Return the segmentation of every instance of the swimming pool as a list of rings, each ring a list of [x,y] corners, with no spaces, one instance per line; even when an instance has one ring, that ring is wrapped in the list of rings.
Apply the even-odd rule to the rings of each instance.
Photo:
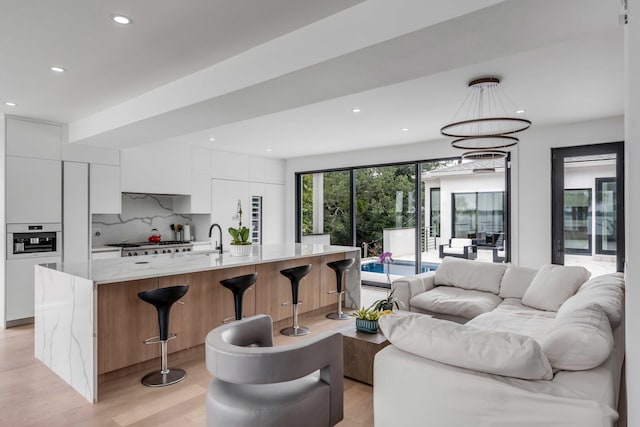
[[[391,275],[406,276],[415,274],[415,262],[411,261],[399,261],[397,260],[388,264],[390,269],[389,272]],[[367,272],[385,274],[387,273],[386,269],[386,265],[380,263],[376,261],[372,262],[365,262],[361,264],[361,272]],[[429,263],[423,262],[421,265],[421,273],[431,271],[435,271],[439,265],[438,263]]]

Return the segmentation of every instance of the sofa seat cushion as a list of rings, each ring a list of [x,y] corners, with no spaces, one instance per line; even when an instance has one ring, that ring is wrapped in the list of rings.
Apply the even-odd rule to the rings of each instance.
[[[597,303],[593,302],[589,305],[572,311],[566,311],[559,313],[541,342],[542,348],[554,369],[569,370],[588,370],[600,365],[610,356],[614,343],[613,335],[607,315]]]
[[[588,280],[590,276],[590,272],[583,267],[579,266],[543,265],[538,271],[522,298],[523,304],[537,309],[549,311],[557,311],[560,307],[569,297],[573,296],[581,285]]]
[[[525,335],[531,337],[537,341],[541,342],[555,318],[555,313],[538,310],[522,305],[520,300],[511,298],[505,300],[492,311],[478,316],[469,321],[467,325],[475,327],[486,331],[515,333]]]
[[[614,331],[620,324],[623,316],[624,294],[624,275],[621,273],[612,273],[593,278],[584,283],[578,290],[576,294],[565,301],[558,311],[558,315],[568,311],[573,311],[587,306],[594,302],[598,303],[608,318]]]
[[[466,238],[452,238],[450,241],[450,247],[453,248],[464,248],[465,246],[469,246],[473,244],[472,239]]]
[[[529,337],[517,334],[484,331],[476,328],[418,314],[410,314],[400,316],[390,315],[381,317],[379,321],[380,328],[387,339],[395,346],[404,351],[435,361],[481,372],[524,379],[551,379],[552,371],[549,362],[536,341]]]
[[[414,296],[410,301],[410,305],[431,312],[459,316],[470,320],[480,314],[491,311],[499,305],[502,301],[500,297],[491,293],[472,290],[467,290],[455,287],[447,286],[438,286],[428,291]]]
[[[500,284],[506,269],[506,265],[481,262],[456,258],[444,258],[442,262],[435,272],[434,281],[435,285],[453,286],[464,289],[488,292],[498,295],[500,290]]]

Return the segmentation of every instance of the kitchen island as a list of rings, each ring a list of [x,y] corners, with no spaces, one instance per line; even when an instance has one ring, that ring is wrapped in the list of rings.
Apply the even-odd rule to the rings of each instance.
[[[58,263],[36,266],[35,279],[35,356],[91,402],[98,401],[98,384],[115,372],[141,370],[159,355],[159,346],[143,345],[142,340],[158,334],[157,316],[154,308],[137,297],[139,291],[188,283],[190,288],[180,304],[175,304],[171,311],[170,330],[179,337],[169,343],[169,353],[184,351],[203,345],[206,333],[234,315],[234,307],[232,293],[220,285],[219,280],[258,271],[258,279],[252,290],[245,293],[243,301],[243,314],[247,316],[259,313],[272,315],[274,322],[292,318],[292,308],[281,304],[292,300],[290,282],[278,272],[283,269],[305,264],[312,264],[311,273],[300,283],[300,314],[329,309],[337,304],[337,297],[327,293],[335,289],[335,273],[325,263],[349,257],[356,258],[356,263],[347,274],[345,306],[356,308],[360,303],[360,250],[354,247],[298,244],[254,246],[249,257],[233,257],[228,252],[207,251],[117,258],[70,264]]]

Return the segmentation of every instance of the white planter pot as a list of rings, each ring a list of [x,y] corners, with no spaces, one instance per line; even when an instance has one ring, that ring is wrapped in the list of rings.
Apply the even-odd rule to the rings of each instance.
[[[235,245],[231,244],[230,247],[230,254],[233,256],[247,256],[251,255],[252,251],[252,245]]]

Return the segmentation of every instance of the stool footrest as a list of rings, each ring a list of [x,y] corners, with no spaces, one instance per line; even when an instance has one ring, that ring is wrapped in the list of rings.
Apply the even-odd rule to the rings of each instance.
[[[280,306],[282,306],[285,307],[283,306],[296,305],[293,302],[285,302],[280,304],[282,305]],[[300,305],[302,305],[303,301],[301,300],[299,300],[297,304]]]
[[[164,342],[160,339],[159,335],[145,339],[143,342],[145,344],[156,344]],[[170,341],[178,337],[176,334],[169,334],[167,341]]]
[[[333,290],[335,291],[328,291],[327,294],[331,294],[333,295],[338,294],[342,295],[340,294],[344,294],[344,291],[340,291],[340,292]]]

